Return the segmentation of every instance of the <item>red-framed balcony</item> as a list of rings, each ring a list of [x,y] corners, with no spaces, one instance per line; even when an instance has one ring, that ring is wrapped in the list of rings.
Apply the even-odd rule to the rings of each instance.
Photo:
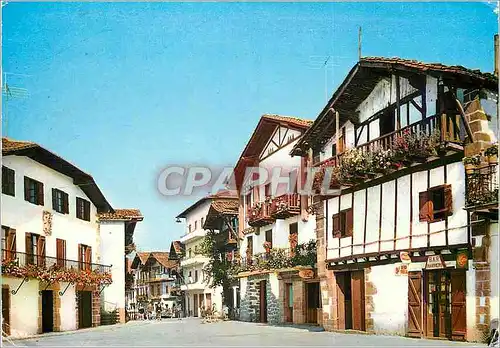
[[[248,220],[248,224],[253,227],[261,227],[273,223],[275,219],[270,215],[271,209],[271,202],[267,201],[256,203],[247,211]]]
[[[273,198],[271,202],[271,208],[270,213],[272,218],[279,219],[285,219],[300,214],[300,197],[298,193],[293,193],[291,194],[284,194],[280,196]]]

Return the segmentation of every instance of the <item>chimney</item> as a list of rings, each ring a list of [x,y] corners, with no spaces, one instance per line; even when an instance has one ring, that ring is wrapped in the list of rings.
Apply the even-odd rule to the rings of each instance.
[[[495,63],[494,71],[494,75],[498,77],[499,67],[499,62],[498,58],[499,50],[499,41],[498,43],[499,36],[497,33],[494,37],[494,65]]]

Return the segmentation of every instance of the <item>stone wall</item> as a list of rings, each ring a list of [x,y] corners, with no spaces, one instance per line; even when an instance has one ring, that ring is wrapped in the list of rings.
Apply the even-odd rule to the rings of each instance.
[[[266,284],[267,314],[267,322],[270,324],[278,324],[283,322],[283,305],[277,295],[279,291],[273,291],[273,283],[278,284],[277,276],[273,274],[266,274],[264,275],[259,275],[249,276],[246,280],[246,287],[245,294],[240,303],[240,320],[250,322],[260,322],[260,281],[265,280]]]

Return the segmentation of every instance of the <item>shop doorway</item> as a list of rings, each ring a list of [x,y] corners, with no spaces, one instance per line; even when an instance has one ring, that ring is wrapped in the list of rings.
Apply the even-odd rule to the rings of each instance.
[[[293,321],[293,284],[291,283],[286,283],[285,286],[285,309],[284,307],[285,313],[285,322],[292,323]]]
[[[198,294],[193,294],[193,315],[194,317],[198,317]]]
[[[364,271],[360,271],[336,272],[337,289],[339,324],[340,329],[365,331],[365,303],[364,280]]]
[[[312,283],[306,283],[306,301],[307,299],[306,305],[307,311],[306,316],[307,314],[306,321],[307,323],[316,324],[318,323],[318,311],[321,307],[320,300],[320,289],[319,282]]]
[[[42,333],[53,332],[54,317],[53,315],[54,311],[53,290],[44,290],[41,295],[42,297]]]
[[[89,291],[77,291],[78,301],[78,308],[79,328],[88,328],[92,326],[92,293]]]
[[[409,272],[408,307],[408,335],[414,337],[424,337],[457,340],[465,340],[466,330],[466,275],[465,270],[447,269],[440,269],[436,270],[425,270],[423,272]]]
[[[2,320],[3,318],[2,325],[2,336],[9,336],[10,334],[10,293],[9,288],[5,287],[2,287]]]
[[[267,284],[266,280],[262,280],[259,284],[260,289],[259,293],[260,303],[259,302],[260,322],[262,323],[266,323],[267,321],[267,297],[266,290]]]

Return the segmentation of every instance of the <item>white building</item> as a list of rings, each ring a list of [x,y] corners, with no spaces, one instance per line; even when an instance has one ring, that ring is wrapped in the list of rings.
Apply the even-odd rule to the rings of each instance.
[[[307,280],[299,275],[299,269],[283,269],[268,267],[259,270],[259,258],[266,259],[275,257],[272,251],[284,250],[287,258],[292,259],[294,247],[315,241],[315,216],[307,213],[308,197],[299,195],[299,187],[305,177],[306,163],[299,157],[291,157],[290,152],[299,139],[313,122],[296,118],[276,115],[263,115],[260,120],[235,167],[236,184],[238,188],[240,197],[239,228],[241,241],[240,246],[245,272],[240,274],[240,292],[241,300],[239,316],[241,320],[276,323],[291,322],[299,324],[318,322],[317,310],[320,304],[319,297],[319,281],[312,272]],[[250,173],[250,167],[258,168],[268,173],[268,180],[252,185],[244,180]],[[280,172],[273,176],[273,171],[278,169]],[[314,250],[314,260],[310,266],[314,268],[315,256]],[[265,242],[268,250],[266,254]]]
[[[116,303],[124,302],[124,252],[125,244],[124,231],[113,233],[105,227],[101,228],[96,218],[99,213],[115,213],[90,175],[85,173],[72,164],[35,143],[2,138],[3,165],[2,170],[2,204],[1,209],[2,231],[2,329],[8,336],[21,337],[45,332],[71,330],[100,325],[101,297]],[[113,281],[108,289],[104,289],[111,277]],[[111,245],[118,251],[112,252]],[[118,244],[123,246],[118,250]]]
[[[214,307],[221,314],[222,308],[222,287],[211,288],[209,285],[209,280],[203,269],[209,260],[206,256],[200,254],[200,246],[207,232],[203,228],[206,216],[207,216],[212,201],[218,198],[222,199],[227,198],[235,198],[234,194],[228,191],[222,191],[219,193],[202,198],[186,209],[175,218],[180,219],[184,219],[185,223],[186,233],[178,240],[182,245],[184,254],[180,260],[180,265],[183,282],[180,289],[184,294],[184,312],[186,316],[190,316],[199,317],[202,308],[210,308]]]
[[[497,165],[485,165],[473,176],[467,177],[462,160],[464,155],[473,156],[497,141],[487,121],[497,125],[496,108],[490,108],[495,114],[486,115],[481,105],[496,103],[498,81],[495,76],[459,67],[449,67],[439,64],[427,64],[395,58],[362,58],[353,68],[310,128],[291,153],[313,159],[313,165],[324,170],[333,168],[333,179],[330,185],[338,191],[329,195],[317,194],[317,210],[318,268],[322,288],[324,327],[329,330],[350,329],[380,333],[458,340],[479,340],[494,313],[493,302],[498,307],[498,289],[493,284],[498,277],[498,270],[487,260],[488,256],[498,257],[498,251],[490,241],[498,241],[498,192]],[[481,186],[480,196],[491,196],[491,200],[478,207],[471,199],[475,186]],[[490,221],[487,229],[480,231],[471,214],[467,210],[476,212],[479,220]],[[476,185],[474,180],[479,180],[491,186]]]

